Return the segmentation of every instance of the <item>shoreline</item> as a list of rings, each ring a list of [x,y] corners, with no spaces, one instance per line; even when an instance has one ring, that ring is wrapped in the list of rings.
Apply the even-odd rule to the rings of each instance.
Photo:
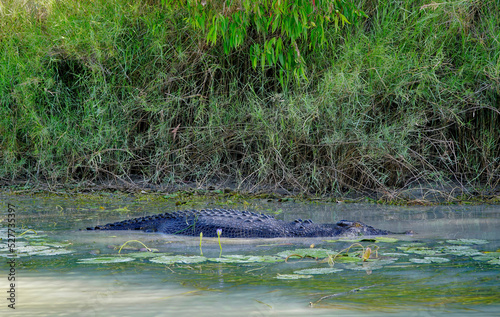
[[[492,188],[477,188],[446,184],[442,185],[430,184],[423,184],[418,187],[394,189],[382,191],[333,193],[320,195],[302,192],[296,190],[262,185],[245,186],[239,185],[235,182],[225,182],[201,184],[193,182],[186,182],[182,184],[152,184],[135,178],[128,182],[123,180],[105,181],[84,181],[68,183],[60,183],[54,184],[49,182],[20,180],[9,181],[0,181],[0,193],[4,193],[16,195],[20,194],[39,195],[98,195],[111,192],[125,195],[156,196],[181,199],[192,197],[202,198],[229,197],[240,199],[264,199],[282,201],[296,200],[301,201],[335,202],[340,203],[369,203],[393,205],[434,205],[457,204],[500,204],[500,187]]]

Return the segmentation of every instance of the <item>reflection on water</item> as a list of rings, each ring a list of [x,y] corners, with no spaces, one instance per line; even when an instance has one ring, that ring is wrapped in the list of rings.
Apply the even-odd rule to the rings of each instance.
[[[494,316],[500,307],[498,260],[500,213],[500,206],[460,206],[396,207],[362,204],[312,204],[264,202],[250,202],[250,210],[277,213],[277,217],[289,221],[297,218],[312,219],[316,222],[335,222],[342,219],[358,220],[379,228],[399,232],[413,230],[419,234],[412,236],[394,235],[400,241],[360,241],[364,247],[375,244],[380,257],[373,262],[353,263],[337,261],[331,274],[316,275],[310,269],[329,268],[328,264],[306,257],[273,262],[215,263],[220,251],[217,238],[203,239],[202,250],[207,262],[166,265],[152,262],[150,255],[135,258],[129,262],[101,264],[83,264],[81,260],[109,256],[114,259],[118,254],[117,248],[130,240],[137,240],[169,256],[181,255],[188,258],[201,255],[199,238],[132,232],[90,232],[77,230],[89,226],[178,209],[173,202],[159,202],[135,201],[131,198],[96,200],[53,198],[48,199],[8,196],[2,198],[0,213],[3,219],[7,212],[7,202],[16,205],[17,235],[21,232],[20,227],[37,229],[38,235],[28,233],[18,239],[17,247],[24,252],[17,258],[16,311],[27,316],[232,316],[236,315],[251,316],[385,316],[389,313],[408,316],[460,315]],[[322,239],[222,239],[223,255],[278,255],[285,251],[298,252],[314,244],[316,249],[340,251],[355,242],[327,242]],[[6,244],[0,246],[0,266],[3,272],[8,272]],[[136,254],[141,245],[130,243],[133,250],[122,249],[123,256]],[[6,273],[2,274],[0,288],[7,288]],[[5,301],[0,307],[0,312],[10,312]],[[0,225],[2,239],[6,234],[4,220]],[[204,207],[221,207],[216,204],[204,203]],[[312,272],[311,276],[295,272]]]
[[[93,278],[78,276],[72,274],[41,276],[34,276],[24,277],[21,288],[18,310],[29,315],[44,316],[75,316],[114,316],[181,316],[234,316],[285,315],[297,316],[312,311],[304,303],[284,302],[280,291],[263,292],[257,289],[244,289],[238,292],[220,291],[216,289],[198,289],[191,287],[183,287],[166,281],[162,282],[146,275],[134,276],[129,275],[109,276],[98,274],[93,274]]]

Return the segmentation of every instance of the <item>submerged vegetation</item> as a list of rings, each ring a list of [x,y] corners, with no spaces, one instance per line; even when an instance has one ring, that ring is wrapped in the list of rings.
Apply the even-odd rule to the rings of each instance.
[[[229,51],[222,41],[207,42],[205,35],[190,24],[189,10],[170,1],[150,0],[117,0],[71,1],[36,0],[24,1],[4,0],[0,5],[0,178],[8,183],[15,179],[53,183],[94,182],[106,180],[160,184],[212,183],[235,182],[237,187],[268,186],[307,193],[379,192],[393,199],[394,189],[403,190],[426,184],[451,184],[460,188],[471,186],[497,187],[500,180],[500,3],[492,0],[458,1],[380,1],[362,0],[353,2],[367,15],[337,31],[333,24],[325,24],[323,45],[313,49],[305,39],[297,38],[295,43],[303,63],[303,75],[300,80],[283,80],[279,54],[267,61],[261,59],[256,67],[251,55],[259,37],[250,36]]]

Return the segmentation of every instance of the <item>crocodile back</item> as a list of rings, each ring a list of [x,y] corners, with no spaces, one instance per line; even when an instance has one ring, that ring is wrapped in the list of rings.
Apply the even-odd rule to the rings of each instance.
[[[157,231],[169,234],[179,234],[191,236],[197,236],[201,233],[206,237],[217,237],[217,231],[220,230],[221,237],[238,238],[261,238],[282,237],[287,236],[286,223],[271,216],[246,211],[242,211],[227,209],[208,209],[206,210],[196,210],[180,211],[170,214],[170,221],[163,222],[158,226]]]

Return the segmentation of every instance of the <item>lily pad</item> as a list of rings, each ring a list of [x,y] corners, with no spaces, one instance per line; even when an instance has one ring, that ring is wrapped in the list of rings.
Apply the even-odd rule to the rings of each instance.
[[[450,260],[446,258],[438,257],[425,257],[422,259],[416,258],[412,258],[408,260],[411,262],[421,264],[439,263],[443,263],[451,261]]]
[[[428,260],[424,258],[425,259],[419,258],[410,258],[409,261],[413,263],[420,264],[429,264],[433,262],[429,260]]]
[[[284,261],[285,260],[281,257],[271,256],[255,256],[235,255],[227,255],[229,256],[224,256],[221,258],[209,258],[208,260],[213,262],[226,263],[244,263],[263,262],[272,263]]]
[[[308,275],[313,274],[311,275],[328,274],[335,273],[343,271],[343,269],[333,268],[313,268],[311,269],[306,269],[294,271],[295,274],[304,275]]]
[[[130,253],[125,253],[124,255],[128,257],[139,258],[150,258],[154,257],[167,256],[172,254],[170,253],[164,253],[146,252],[134,252]]]
[[[404,252],[416,254],[425,255],[431,255],[442,254],[436,250],[425,248],[416,248],[414,249],[409,249],[404,251]]]
[[[332,260],[336,263],[343,263],[356,262],[360,262],[363,260],[360,258],[359,253],[357,254],[343,254],[336,257]]]
[[[363,238],[341,238],[337,239],[323,240],[326,242],[334,243],[339,242],[345,242],[354,243],[363,241]]]
[[[73,243],[46,243],[45,245],[56,248],[63,248],[69,246],[73,245],[71,244]]]
[[[484,262],[496,259],[497,258],[492,256],[486,255],[480,255],[482,256],[477,256],[473,257],[473,260],[480,261],[484,261]]]
[[[11,258],[18,258],[28,256],[28,254],[16,254],[4,253],[0,253],[0,257],[5,257],[10,259]]]
[[[445,263],[450,261],[449,259],[441,257],[424,257],[424,259],[431,260],[432,263]]]
[[[294,274],[278,274],[276,277],[276,279],[293,280],[300,279],[311,278],[314,276],[312,275]]]
[[[500,258],[496,258],[498,259],[493,259],[488,261],[487,263],[495,265],[500,265]]]
[[[48,249],[29,253],[30,255],[45,256],[49,256],[65,254],[73,253],[73,251],[61,248],[57,249]]]
[[[457,239],[453,240],[446,240],[447,244],[448,243],[459,245],[474,245],[485,244],[489,243],[489,241],[480,239]]]
[[[377,236],[375,244],[376,243],[393,243],[399,241],[399,239],[388,237],[378,237]]]
[[[500,253],[499,251],[493,252],[495,251],[485,251],[484,254],[490,256],[496,257],[500,257]]]
[[[36,246],[26,245],[28,246],[18,247],[14,250],[18,253],[25,253],[29,254],[31,253],[49,249],[49,247],[47,246]]]
[[[37,239],[44,239],[48,237],[48,235],[46,234],[35,234],[31,232],[27,232],[27,233],[17,238]]]
[[[286,258],[292,255],[297,255],[303,257],[321,258],[325,258],[329,255],[334,254],[337,252],[335,251],[326,249],[316,248],[305,248],[301,249],[298,249],[282,251],[276,255],[280,257]]]
[[[107,257],[101,257],[93,258],[81,259],[76,263],[85,264],[105,264],[116,263],[129,262],[134,260],[134,258],[128,257],[119,257],[109,256]]]
[[[190,264],[199,263],[207,261],[207,258],[203,256],[171,256],[163,255],[165,256],[161,256],[150,259],[151,262],[165,264]]]
[[[474,257],[475,256],[480,256],[484,254],[475,249],[465,245],[455,245],[453,246],[446,246],[441,249],[442,252],[445,253],[458,256],[470,256]]]
[[[404,256],[408,256],[410,255],[406,253],[390,252],[379,252],[380,257],[381,256],[398,257]]]

